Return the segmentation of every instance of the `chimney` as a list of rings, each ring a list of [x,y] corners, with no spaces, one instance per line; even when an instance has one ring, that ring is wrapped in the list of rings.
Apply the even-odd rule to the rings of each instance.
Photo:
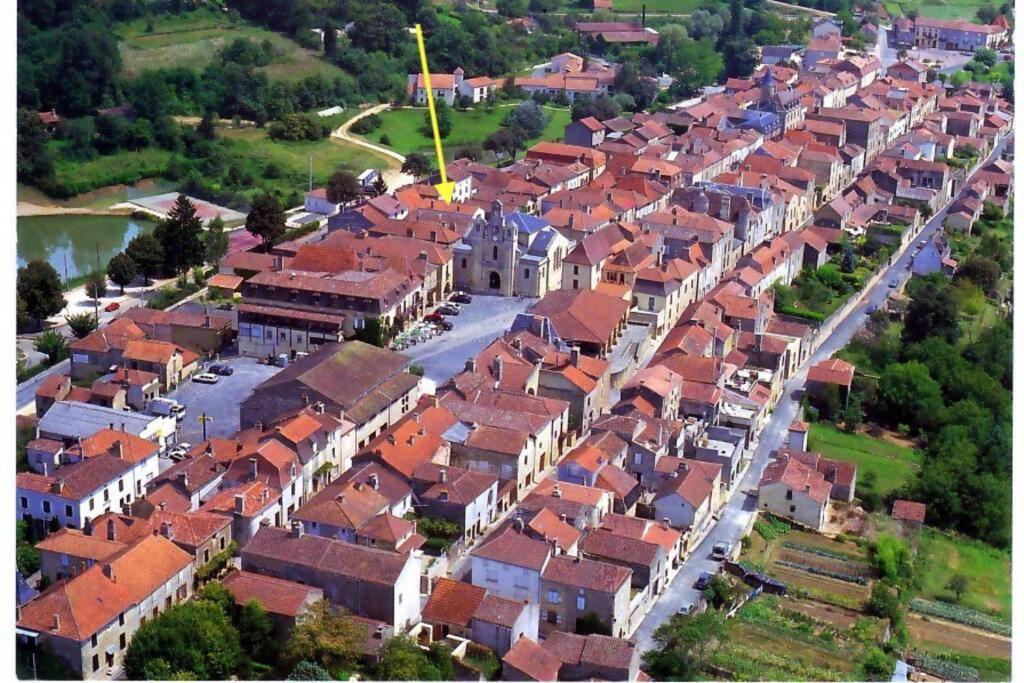
[[[117,439],[112,445],[111,451],[114,456],[122,460],[124,456],[123,451],[123,446],[121,441]]]
[[[60,494],[64,487],[64,480],[61,476],[53,482],[51,486],[51,490],[53,493]]]
[[[561,514],[560,515],[560,521],[564,523],[567,523],[567,515],[563,513]]]
[[[447,483],[447,472],[444,468],[440,468],[438,475],[439,483]]]
[[[368,482],[372,489],[379,490],[380,486],[380,482],[378,474],[372,472],[368,477]]]
[[[116,525],[114,519],[107,519],[107,540],[112,541],[116,541]]]
[[[126,431],[126,423],[122,421],[121,424],[121,431],[124,432]]]
[[[397,443],[397,439],[394,433],[388,433],[386,438],[389,443],[391,444],[395,444]]]
[[[102,568],[103,574],[111,581],[116,583],[116,576],[115,571],[113,567],[110,563],[105,563]]]
[[[258,459],[255,457],[250,457],[249,460],[251,467],[251,474],[254,479],[258,477]]]
[[[242,494],[236,494],[234,498],[234,512],[237,514],[244,514],[244,508],[245,496]]]
[[[304,534],[304,526],[302,522],[298,520],[293,520],[291,523],[290,536],[294,538],[301,538]]]
[[[467,359],[465,366],[465,372],[476,373],[476,359],[471,357]]]
[[[552,497],[557,498],[561,498],[561,491],[559,485],[556,483],[553,488],[551,494]]]
[[[60,617],[59,613],[54,613],[52,621],[52,630],[57,632],[60,628],[61,624]]]
[[[662,518],[661,523],[662,528],[666,530],[670,529],[670,522],[669,518],[665,517],[667,518]]]
[[[496,356],[493,360],[492,365],[492,371],[496,379],[496,380],[500,381],[502,379],[502,375],[503,361],[500,357]]]
[[[157,506],[160,511],[162,512],[165,510],[166,506],[166,502],[164,501],[160,501]]]
[[[524,525],[522,519],[517,516],[513,521],[512,526],[513,530],[517,533],[523,533]]]
[[[580,355],[580,350],[578,346],[571,346],[570,349],[570,364],[574,367],[579,367]]]
[[[304,406],[309,406],[310,402],[308,394],[302,394],[301,397]]]
[[[322,401],[318,401],[314,406],[314,410],[317,415],[324,415],[325,409],[325,405]]]
[[[173,540],[174,534],[173,525],[170,523],[165,521],[161,522],[160,529],[160,534],[169,540]]]
[[[283,259],[281,255],[275,255],[273,261],[273,271],[281,271],[283,268]]]
[[[187,489],[189,484],[188,480],[188,476],[186,472],[182,472],[177,475],[177,477],[183,488]]]
[[[255,430],[262,432],[263,430],[263,422],[258,420],[254,422],[254,426]]]

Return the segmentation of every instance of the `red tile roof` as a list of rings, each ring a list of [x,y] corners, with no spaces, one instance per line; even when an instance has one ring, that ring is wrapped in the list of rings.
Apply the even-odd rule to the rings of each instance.
[[[838,358],[832,358],[818,363],[811,367],[808,373],[807,381],[813,381],[828,384],[836,384],[841,386],[850,387],[852,383],[854,374],[855,367],[851,364]]]
[[[543,580],[567,586],[605,593],[616,593],[626,583],[630,581],[632,571],[624,567],[603,562],[562,555],[551,557],[542,575]]]
[[[922,503],[898,499],[893,502],[892,511],[892,517],[899,520],[923,523],[926,517],[926,505]]]
[[[423,609],[422,616],[423,620],[431,624],[452,624],[465,627],[469,625],[471,619],[484,600],[486,593],[484,588],[470,584],[446,578],[439,578],[434,586],[430,596]]]
[[[494,537],[472,552],[473,556],[538,571],[543,570],[551,552],[551,548],[547,543],[530,537],[511,528],[507,528],[504,532]]]
[[[283,615],[294,618],[303,613],[309,601],[322,593],[320,589],[295,582],[251,572],[238,570],[233,570],[221,581],[225,588],[232,594],[239,605],[244,605],[254,600],[262,606],[268,613]]]
[[[515,642],[510,650],[502,657],[502,661],[533,680],[538,681],[557,681],[562,662],[555,656],[526,636],[522,636]]]

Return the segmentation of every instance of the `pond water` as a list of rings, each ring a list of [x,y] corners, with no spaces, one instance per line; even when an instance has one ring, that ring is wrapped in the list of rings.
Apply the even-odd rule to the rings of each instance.
[[[110,258],[123,249],[137,235],[150,232],[155,228],[156,222],[125,216],[57,215],[22,217],[17,218],[17,266],[22,267],[30,260],[41,259],[48,261],[57,271],[63,279],[84,275],[97,269],[97,248],[100,268],[104,269]]]

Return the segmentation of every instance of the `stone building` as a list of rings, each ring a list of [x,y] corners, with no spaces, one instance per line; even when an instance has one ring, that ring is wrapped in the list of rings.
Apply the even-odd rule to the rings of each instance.
[[[518,212],[505,215],[501,202],[496,200],[485,217],[476,219],[470,231],[459,245],[455,246],[455,285],[457,289],[510,296],[541,297],[560,286],[563,260],[570,248],[568,240],[550,226],[545,220]]]

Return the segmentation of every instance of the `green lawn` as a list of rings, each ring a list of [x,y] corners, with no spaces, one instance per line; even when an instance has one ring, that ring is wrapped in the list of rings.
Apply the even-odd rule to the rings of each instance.
[[[931,529],[924,529],[920,535],[917,555],[922,598],[950,600],[954,596],[946,588],[950,578],[958,573],[969,578],[969,589],[960,602],[963,606],[988,613],[1009,620],[1011,613],[1011,583],[1009,554],[980,542]]]
[[[979,7],[985,4],[985,0],[905,0],[901,2],[886,2],[885,6],[888,12],[894,16],[904,15],[912,9],[916,9],[925,17],[950,20],[957,19],[976,20],[976,13]]]
[[[364,148],[346,143],[334,138],[326,138],[315,141],[287,142],[270,140],[265,129],[254,128],[224,129],[219,132],[223,137],[232,141],[232,155],[250,167],[255,173],[264,177],[263,183],[281,191],[306,190],[311,156],[314,186],[323,185],[332,173],[340,167],[346,167],[357,172],[367,168],[386,168],[396,165],[395,161]],[[267,177],[266,169],[272,162],[280,173],[274,178]]]
[[[899,488],[919,470],[921,461],[921,454],[910,449],[863,434],[851,434],[826,423],[816,423],[811,425],[808,450],[820,453],[827,458],[855,463],[858,468],[858,479],[862,479],[867,471],[874,471],[877,477],[875,489],[882,497]]]
[[[270,65],[262,67],[270,78],[292,81],[319,74],[333,78],[344,73],[340,68],[322,59],[316,51],[305,48],[283,36],[240,20],[234,22],[222,11],[201,9],[182,15],[157,16],[153,18],[153,32],[146,32],[146,20],[142,19],[121,24],[115,29],[121,38],[119,45],[123,64],[121,75],[127,78],[136,76],[148,69],[182,66],[192,68],[201,68],[209,64],[219,50],[237,38],[246,38],[260,43],[269,39],[275,53]]]
[[[67,194],[78,194],[106,186],[135,183],[142,179],[155,177],[162,174],[172,155],[169,151],[154,147],[136,151],[125,150],[109,155],[98,156],[91,160],[83,162],[66,159],[60,152],[62,142],[52,141],[47,144],[54,150],[54,184],[65,189]]]
[[[385,133],[390,139],[389,147],[404,155],[414,152],[423,152],[433,158],[434,142],[429,133],[424,135],[426,108],[405,108],[388,110],[379,114],[384,124],[366,137],[378,144]],[[489,113],[483,108],[452,112],[454,125],[451,133],[444,141],[445,149],[471,145],[480,145],[487,136],[500,128],[501,121],[511,108],[499,106]],[[544,107],[551,118],[541,136],[527,142],[528,146],[540,140],[561,140],[566,125],[570,122],[570,111],[563,109]]]

